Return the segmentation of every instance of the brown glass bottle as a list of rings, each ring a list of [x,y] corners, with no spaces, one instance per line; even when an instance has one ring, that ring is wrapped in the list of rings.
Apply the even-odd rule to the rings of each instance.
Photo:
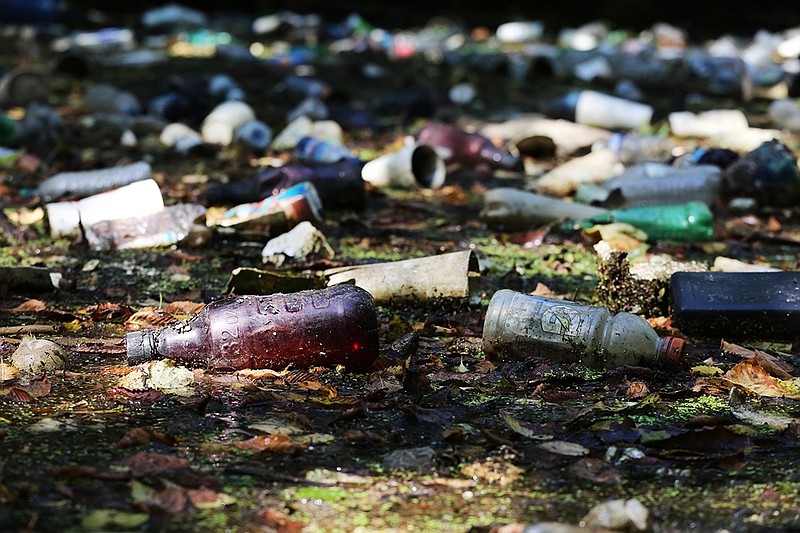
[[[513,168],[518,164],[519,160],[507,152],[496,147],[488,138],[476,133],[470,133],[454,126],[434,121],[428,123],[417,133],[416,138],[418,142],[449,150],[450,154],[449,161],[465,165],[474,165],[485,164],[495,168]]]
[[[227,371],[250,368],[283,369],[290,365],[299,367],[344,365],[348,370],[367,370],[378,355],[378,320],[373,298],[365,289],[352,285],[337,285],[330,288],[264,296],[236,296],[209,304],[202,312],[187,320],[158,329],[131,332],[125,337],[129,364],[137,364],[151,359],[168,358],[185,365]]]

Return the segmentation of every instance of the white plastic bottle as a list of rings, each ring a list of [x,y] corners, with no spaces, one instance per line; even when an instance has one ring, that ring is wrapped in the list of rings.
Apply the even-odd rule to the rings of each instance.
[[[69,236],[79,233],[81,226],[88,227],[101,221],[150,215],[164,209],[163,199],[158,184],[152,179],[140,181],[77,201],[60,202],[50,203],[45,206],[46,213],[52,237]]]

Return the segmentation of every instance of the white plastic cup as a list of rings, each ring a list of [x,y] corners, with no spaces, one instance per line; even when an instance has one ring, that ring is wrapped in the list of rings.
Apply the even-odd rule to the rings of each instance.
[[[386,154],[366,163],[362,169],[362,178],[376,187],[398,187],[411,188],[417,186],[434,189],[439,188],[445,183],[446,169],[444,162],[432,146],[424,144],[410,144],[397,151]]]
[[[76,235],[80,230],[81,226],[88,227],[100,221],[136,217],[150,215],[165,209],[159,185],[152,179],[140,181],[77,201],[59,202],[46,204],[46,212],[52,238]]]
[[[228,146],[233,142],[236,129],[245,123],[256,119],[255,111],[245,102],[232,100],[223,102],[214,108],[204,120],[201,126],[201,134],[204,141],[208,143]]]
[[[578,98],[575,109],[575,122],[590,125],[611,129],[635,129],[645,124],[649,124],[653,114],[653,108],[648,105],[593,91],[586,90],[581,92]]]

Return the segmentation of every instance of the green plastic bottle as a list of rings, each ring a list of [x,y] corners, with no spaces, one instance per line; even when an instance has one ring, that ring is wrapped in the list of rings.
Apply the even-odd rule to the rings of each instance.
[[[17,121],[14,120],[5,115],[0,114],[0,146],[4,146],[6,147],[11,146],[16,138],[19,129]]]
[[[684,204],[637,207],[614,210],[583,220],[577,224],[581,227],[586,228],[596,224],[603,224],[615,222],[629,224],[647,233],[649,241],[668,241],[695,242],[712,240],[714,236],[713,215],[707,205],[701,202],[689,202]]]

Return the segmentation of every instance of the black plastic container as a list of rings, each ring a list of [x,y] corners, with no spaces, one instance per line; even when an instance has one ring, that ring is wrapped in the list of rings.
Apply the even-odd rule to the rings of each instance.
[[[727,339],[742,339],[790,342],[800,337],[800,272],[723,273],[719,272],[678,272],[671,276],[672,307],[671,312],[673,324],[685,334],[695,337],[715,337]]]

